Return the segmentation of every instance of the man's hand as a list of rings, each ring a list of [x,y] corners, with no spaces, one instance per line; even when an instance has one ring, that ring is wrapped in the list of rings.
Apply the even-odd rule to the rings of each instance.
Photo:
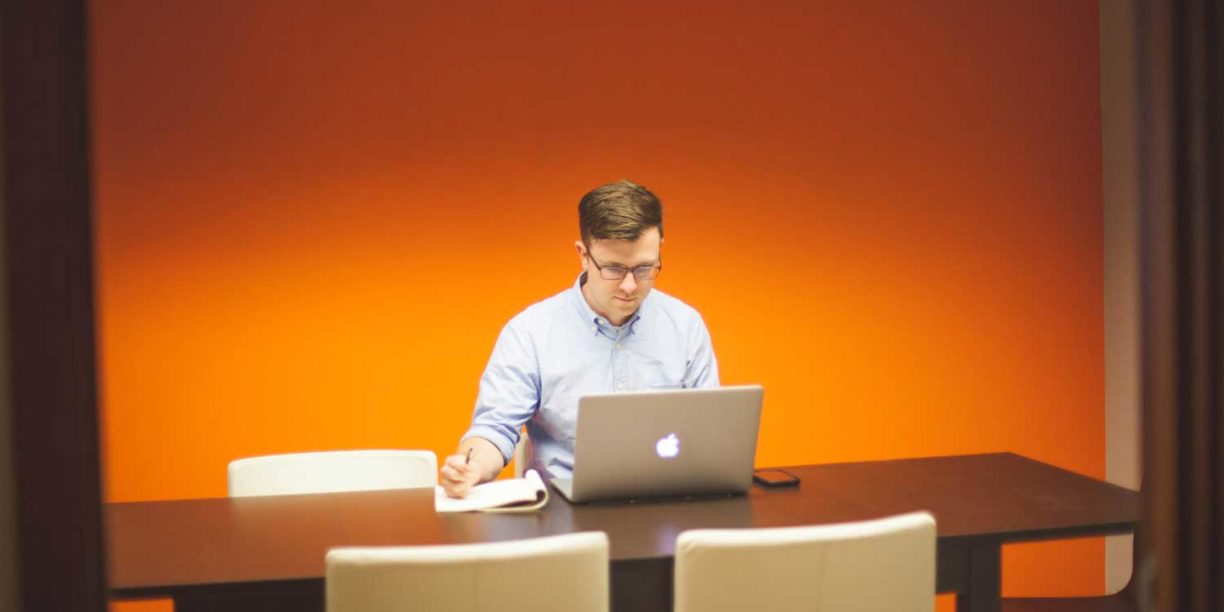
[[[480,482],[480,473],[478,468],[467,461],[465,454],[456,454],[447,457],[440,471],[440,482],[448,496],[454,498],[464,498],[471,488]]]
[[[440,470],[440,483],[448,496],[454,498],[464,498],[473,486],[482,482],[493,479],[504,466],[500,451],[488,440],[474,437],[464,441],[457,454],[447,457]]]

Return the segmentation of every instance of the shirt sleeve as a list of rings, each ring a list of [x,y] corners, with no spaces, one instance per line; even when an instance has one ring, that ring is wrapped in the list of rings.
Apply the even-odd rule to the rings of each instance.
[[[714,353],[709,332],[701,316],[695,312],[690,327],[688,338],[686,372],[684,384],[684,388],[699,388],[716,387],[720,386],[717,362]]]
[[[505,462],[509,462],[519,438],[521,427],[538,409],[540,392],[538,361],[529,334],[513,319],[501,332],[481,379],[471,427],[463,436],[461,441],[471,437],[479,437],[489,440],[499,449]]]

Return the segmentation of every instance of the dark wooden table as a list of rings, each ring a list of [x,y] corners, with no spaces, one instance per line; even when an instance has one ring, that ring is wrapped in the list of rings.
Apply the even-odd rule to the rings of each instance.
[[[669,610],[675,538],[686,529],[712,527],[772,527],[862,520],[917,510],[929,510],[938,521],[937,591],[957,593],[958,611],[997,612],[1000,599],[1000,550],[1003,543],[1119,533],[1134,529],[1140,500],[1136,492],[1013,454],[993,454],[786,467],[802,479],[801,487],[790,489],[754,489],[746,496],[719,500],[609,505],[571,505],[558,495],[541,512],[529,514],[435,514],[429,489],[225,499],[207,499],[108,504],[106,508],[109,580],[115,598],[173,597],[177,612],[202,610],[287,609],[322,610],[324,555],[330,547],[352,545],[410,545],[488,542],[590,530],[606,531],[610,541],[612,604],[614,610]]]

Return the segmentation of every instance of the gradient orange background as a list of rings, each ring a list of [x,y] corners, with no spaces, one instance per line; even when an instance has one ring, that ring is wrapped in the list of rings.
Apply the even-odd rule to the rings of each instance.
[[[1090,475],[1104,476],[1102,226],[1097,8],[1094,1],[591,2],[108,1],[90,6],[106,495],[109,502],[225,495],[225,464],[238,457],[303,450],[396,447],[450,452],[469,421],[480,375],[501,325],[522,308],[569,286],[578,272],[576,203],[586,189],[623,176],[649,186],[665,200],[666,266],[657,286],[699,308],[711,329],[724,383],[763,383],[767,391],[757,462],[761,466],[1010,450]],[[1103,546],[1095,540],[1008,548],[1004,557],[1006,595],[1100,593],[1103,585]]]

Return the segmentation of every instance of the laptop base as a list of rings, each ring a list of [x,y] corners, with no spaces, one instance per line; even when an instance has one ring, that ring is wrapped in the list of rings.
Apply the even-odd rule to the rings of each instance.
[[[572,478],[552,478],[549,482],[559,493],[569,501],[573,502],[572,497]]]
[[[573,478],[552,478],[549,482],[565,499],[571,503],[589,505],[624,505],[719,500],[746,496],[746,493],[736,492],[719,492],[682,495],[638,496],[626,498],[617,498],[601,499],[578,502],[573,501],[572,488]]]

